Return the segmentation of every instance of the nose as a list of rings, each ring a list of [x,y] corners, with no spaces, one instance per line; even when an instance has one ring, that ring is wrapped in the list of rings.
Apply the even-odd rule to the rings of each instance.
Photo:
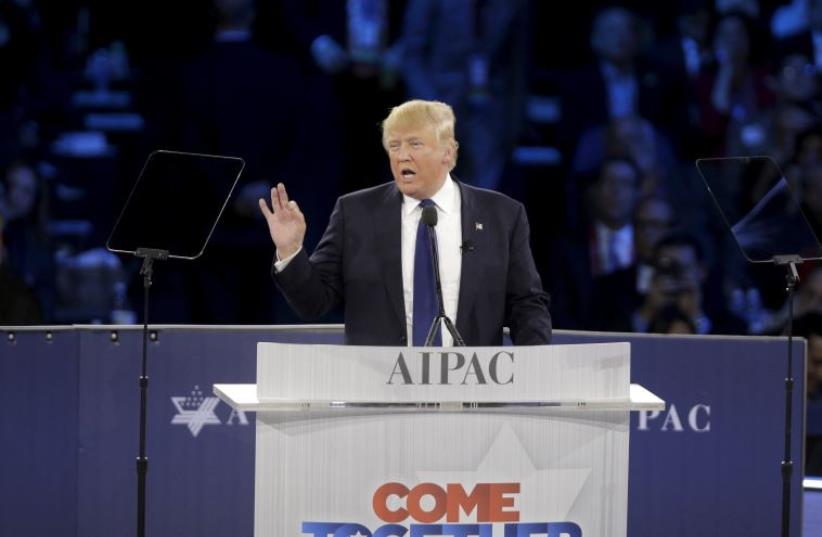
[[[399,148],[398,153],[398,160],[401,162],[409,161],[410,159],[410,152],[407,145],[405,144],[404,144]]]

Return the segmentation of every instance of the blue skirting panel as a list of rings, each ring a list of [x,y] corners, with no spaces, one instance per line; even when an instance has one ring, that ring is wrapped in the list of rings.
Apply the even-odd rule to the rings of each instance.
[[[784,437],[784,384],[787,344],[784,338],[713,338],[555,332],[555,343],[584,343],[625,340],[632,342],[632,378],[669,402],[665,412],[637,414],[633,417],[630,458],[629,536],[638,537],[778,536],[781,510],[781,465]],[[136,479],[141,331],[119,327],[52,329],[50,340],[45,329],[16,330],[0,329],[0,442],[0,535],[19,537],[69,536],[100,537],[132,534],[136,525]],[[194,535],[204,537],[253,535],[254,416],[234,413],[210,393],[213,383],[253,383],[256,375],[256,341],[340,343],[340,327],[269,327],[237,328],[157,327],[158,339],[150,345],[149,363],[147,531],[153,537]],[[801,531],[804,341],[796,341],[794,351],[795,392],[793,454],[796,467],[792,489],[792,537],[799,537]]]

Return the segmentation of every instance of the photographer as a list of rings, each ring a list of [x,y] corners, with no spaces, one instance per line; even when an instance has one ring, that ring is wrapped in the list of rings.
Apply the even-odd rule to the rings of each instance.
[[[697,334],[728,333],[745,333],[745,323],[725,311],[719,310],[709,311],[705,304],[704,295],[705,284],[707,277],[702,248],[698,240],[689,234],[679,233],[664,237],[656,246],[654,256],[654,269],[649,289],[643,304],[632,315],[632,324],[634,332],[648,332],[655,321],[666,311],[674,307],[690,320]]]

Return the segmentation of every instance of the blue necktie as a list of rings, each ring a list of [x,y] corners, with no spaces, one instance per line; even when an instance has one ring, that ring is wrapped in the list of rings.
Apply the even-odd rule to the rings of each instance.
[[[426,226],[421,219],[418,226],[414,260],[412,342],[414,346],[423,346],[430,327],[438,312],[432,257]],[[431,199],[421,200],[420,210],[426,207],[435,205]],[[441,335],[438,330],[433,345],[441,346]]]

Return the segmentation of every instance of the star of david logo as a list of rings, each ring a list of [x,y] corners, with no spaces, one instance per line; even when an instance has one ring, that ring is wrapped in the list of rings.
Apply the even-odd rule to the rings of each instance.
[[[204,426],[209,424],[218,425],[221,423],[214,411],[220,400],[216,397],[204,397],[199,387],[195,385],[189,396],[178,397],[172,396],[171,400],[178,412],[173,417],[170,423],[180,425],[186,425],[194,438],[196,438]]]

